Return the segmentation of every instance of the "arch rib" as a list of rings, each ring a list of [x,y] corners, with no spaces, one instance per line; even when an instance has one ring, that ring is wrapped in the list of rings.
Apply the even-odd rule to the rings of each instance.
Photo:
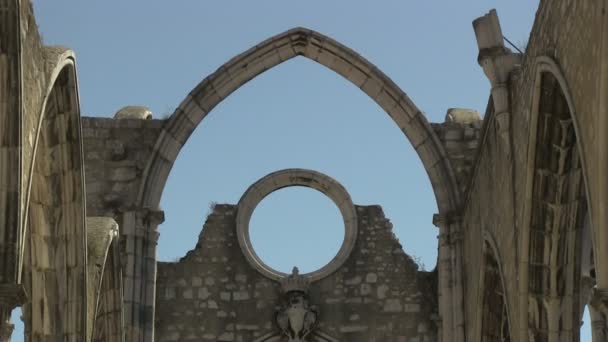
[[[80,125],[80,111],[74,54],[63,47],[48,47],[45,51],[47,58],[47,86],[37,124],[27,185],[20,244],[19,271],[23,273],[22,281],[30,299],[23,309],[26,325],[31,339],[55,339],[63,336],[86,341],[88,325],[86,298],[86,255],[84,166]],[[63,324],[66,318],[56,313],[67,307],[71,310],[64,316],[74,318],[70,325]],[[39,285],[41,281],[45,282],[43,290]]]
[[[400,88],[388,77],[371,63],[354,51],[332,39],[317,32],[303,28],[295,28],[264,41],[241,54],[231,59],[197,85],[186,97],[168,120],[156,143],[143,176],[137,203],[140,207],[154,209],[158,207],[164,186],[172,166],[181,148],[194,130],[211,110],[233,92],[263,72],[297,56],[303,56],[321,64],[342,76],[358,87],[372,99],[388,114],[404,133],[420,157],[433,187],[439,211],[446,214],[451,213],[459,208],[461,199],[453,171],[444,149],[435,133],[423,114]]]
[[[557,62],[550,57],[541,55],[536,57],[533,67],[534,78],[529,128],[528,147],[525,178],[526,179],[523,215],[522,237],[519,243],[521,253],[519,257],[519,298],[520,314],[518,320],[519,338],[529,337],[531,326],[528,319],[532,317],[529,312],[531,292],[530,285],[534,281],[530,281],[532,257],[531,253],[532,239],[534,204],[535,199],[534,195],[535,179],[535,172],[537,168],[537,145],[543,141],[539,141],[538,127],[539,123],[541,98],[545,96],[542,92],[542,76],[546,74],[553,77],[560,92],[558,96],[562,96],[567,106],[568,113],[574,129],[575,145],[582,172],[583,189],[586,209],[592,221],[593,216],[592,203],[590,194],[591,190],[588,186],[588,166],[587,149],[580,137],[580,128],[575,104],[566,79]],[[570,334],[572,329],[548,329],[556,334],[564,330]],[[573,244],[581,237],[575,236],[573,241],[567,240]],[[556,246],[554,250],[560,250]],[[556,226],[556,231],[560,228]]]

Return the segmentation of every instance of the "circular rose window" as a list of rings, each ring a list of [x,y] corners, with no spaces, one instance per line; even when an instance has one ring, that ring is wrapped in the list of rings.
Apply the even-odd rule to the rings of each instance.
[[[336,236],[343,236],[342,242],[338,249],[331,254],[336,255],[328,262],[317,265],[317,269],[304,274],[312,281],[320,279],[334,272],[346,261],[354,246],[357,235],[357,225],[356,212],[350,197],[343,186],[328,176],[315,171],[300,169],[287,169],[269,174],[258,181],[248,189],[239,201],[237,219],[237,234],[241,248],[248,262],[257,270],[264,275],[272,279],[278,280],[286,276],[291,270],[285,268],[290,267],[270,259],[269,263],[264,262],[260,256],[265,253],[257,253],[252,242],[252,236],[257,237],[250,229],[252,217],[259,204],[268,196],[278,190],[289,187],[305,187],[316,190],[326,196],[337,208],[341,216],[340,224],[343,233]],[[288,246],[281,246],[274,251],[275,257],[280,259],[283,253],[285,260],[290,261],[291,254],[299,254],[303,251],[290,250]],[[292,239],[287,238],[286,240],[299,247],[304,243],[306,232],[292,232]],[[308,251],[313,259],[316,251],[313,244]],[[314,211],[306,212],[306,207],[299,215],[315,215]],[[298,221],[298,213],[293,213],[290,218]],[[286,215],[286,223],[290,213],[281,212],[276,215]],[[312,239],[326,239],[328,236],[317,236]],[[314,199],[309,192],[307,200]],[[260,209],[265,211],[263,204]],[[281,243],[279,238],[275,243]],[[304,225],[300,229],[306,229]],[[259,246],[258,240],[255,246]],[[254,223],[258,220],[256,216]]]
[[[344,240],[344,232],[342,216],[339,210],[333,201],[319,191],[299,185],[278,190],[270,194],[259,203],[252,215],[249,226],[249,233],[252,245],[258,256],[270,267],[284,273],[291,273],[294,266],[298,267],[300,273],[308,273],[319,269],[331,261],[338,252]]]

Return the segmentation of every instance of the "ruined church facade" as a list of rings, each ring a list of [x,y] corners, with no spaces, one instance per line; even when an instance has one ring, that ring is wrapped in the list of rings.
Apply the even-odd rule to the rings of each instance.
[[[397,84],[357,52],[321,33],[298,27],[268,39],[226,62],[186,95],[170,117],[158,120],[144,107],[125,107],[112,118],[81,117],[75,56],[68,48],[43,45],[29,0],[0,0],[0,342],[11,341],[11,311],[21,306],[27,341],[225,341],[248,342],[277,341],[350,341],[441,342],[516,341],[552,342],[579,341],[579,329],[592,329],[594,342],[608,341],[608,94],[608,1],[541,0],[526,51],[514,51],[506,47],[495,10],[473,20],[473,31],[479,47],[478,62],[490,85],[491,93],[484,117],[471,110],[449,109],[443,123],[431,123]],[[172,166],[193,131],[214,107],[254,77],[298,55],[313,60],[352,82],[383,109],[413,145],[431,181],[439,212],[431,218],[438,229],[438,264],[432,272],[421,271],[400,246],[380,206],[358,206],[338,180],[314,170],[295,169],[277,170],[251,185],[236,204],[216,205],[208,216],[195,247],[177,262],[156,262],[158,227],[165,219],[159,203]],[[257,204],[269,193],[288,186],[306,186],[320,191],[336,203],[344,219],[345,239],[335,258],[316,272],[284,274],[269,267],[256,254],[249,240],[249,220]],[[584,306],[590,308],[591,327],[580,325]]]

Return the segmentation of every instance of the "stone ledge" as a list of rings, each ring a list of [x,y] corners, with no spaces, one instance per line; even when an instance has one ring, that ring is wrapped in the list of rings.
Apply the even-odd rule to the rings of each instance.
[[[159,129],[163,127],[167,121],[163,119],[152,119],[148,120],[134,119],[123,119],[121,120],[112,118],[104,117],[94,117],[82,116],[81,119],[81,124],[83,128],[109,128],[107,129],[116,128],[157,128]]]

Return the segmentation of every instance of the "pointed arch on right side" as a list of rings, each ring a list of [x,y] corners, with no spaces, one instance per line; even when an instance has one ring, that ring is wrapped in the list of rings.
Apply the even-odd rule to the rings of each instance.
[[[579,138],[580,132],[574,103],[565,78],[557,63],[549,57],[543,56],[537,58],[534,68],[534,87],[529,122],[528,156],[526,166],[526,181],[523,223],[520,244],[520,267],[519,290],[520,294],[519,339],[533,338],[537,341],[562,340],[574,340],[578,335],[580,312],[581,238],[586,218],[591,211],[587,177],[588,162],[586,151]]]

